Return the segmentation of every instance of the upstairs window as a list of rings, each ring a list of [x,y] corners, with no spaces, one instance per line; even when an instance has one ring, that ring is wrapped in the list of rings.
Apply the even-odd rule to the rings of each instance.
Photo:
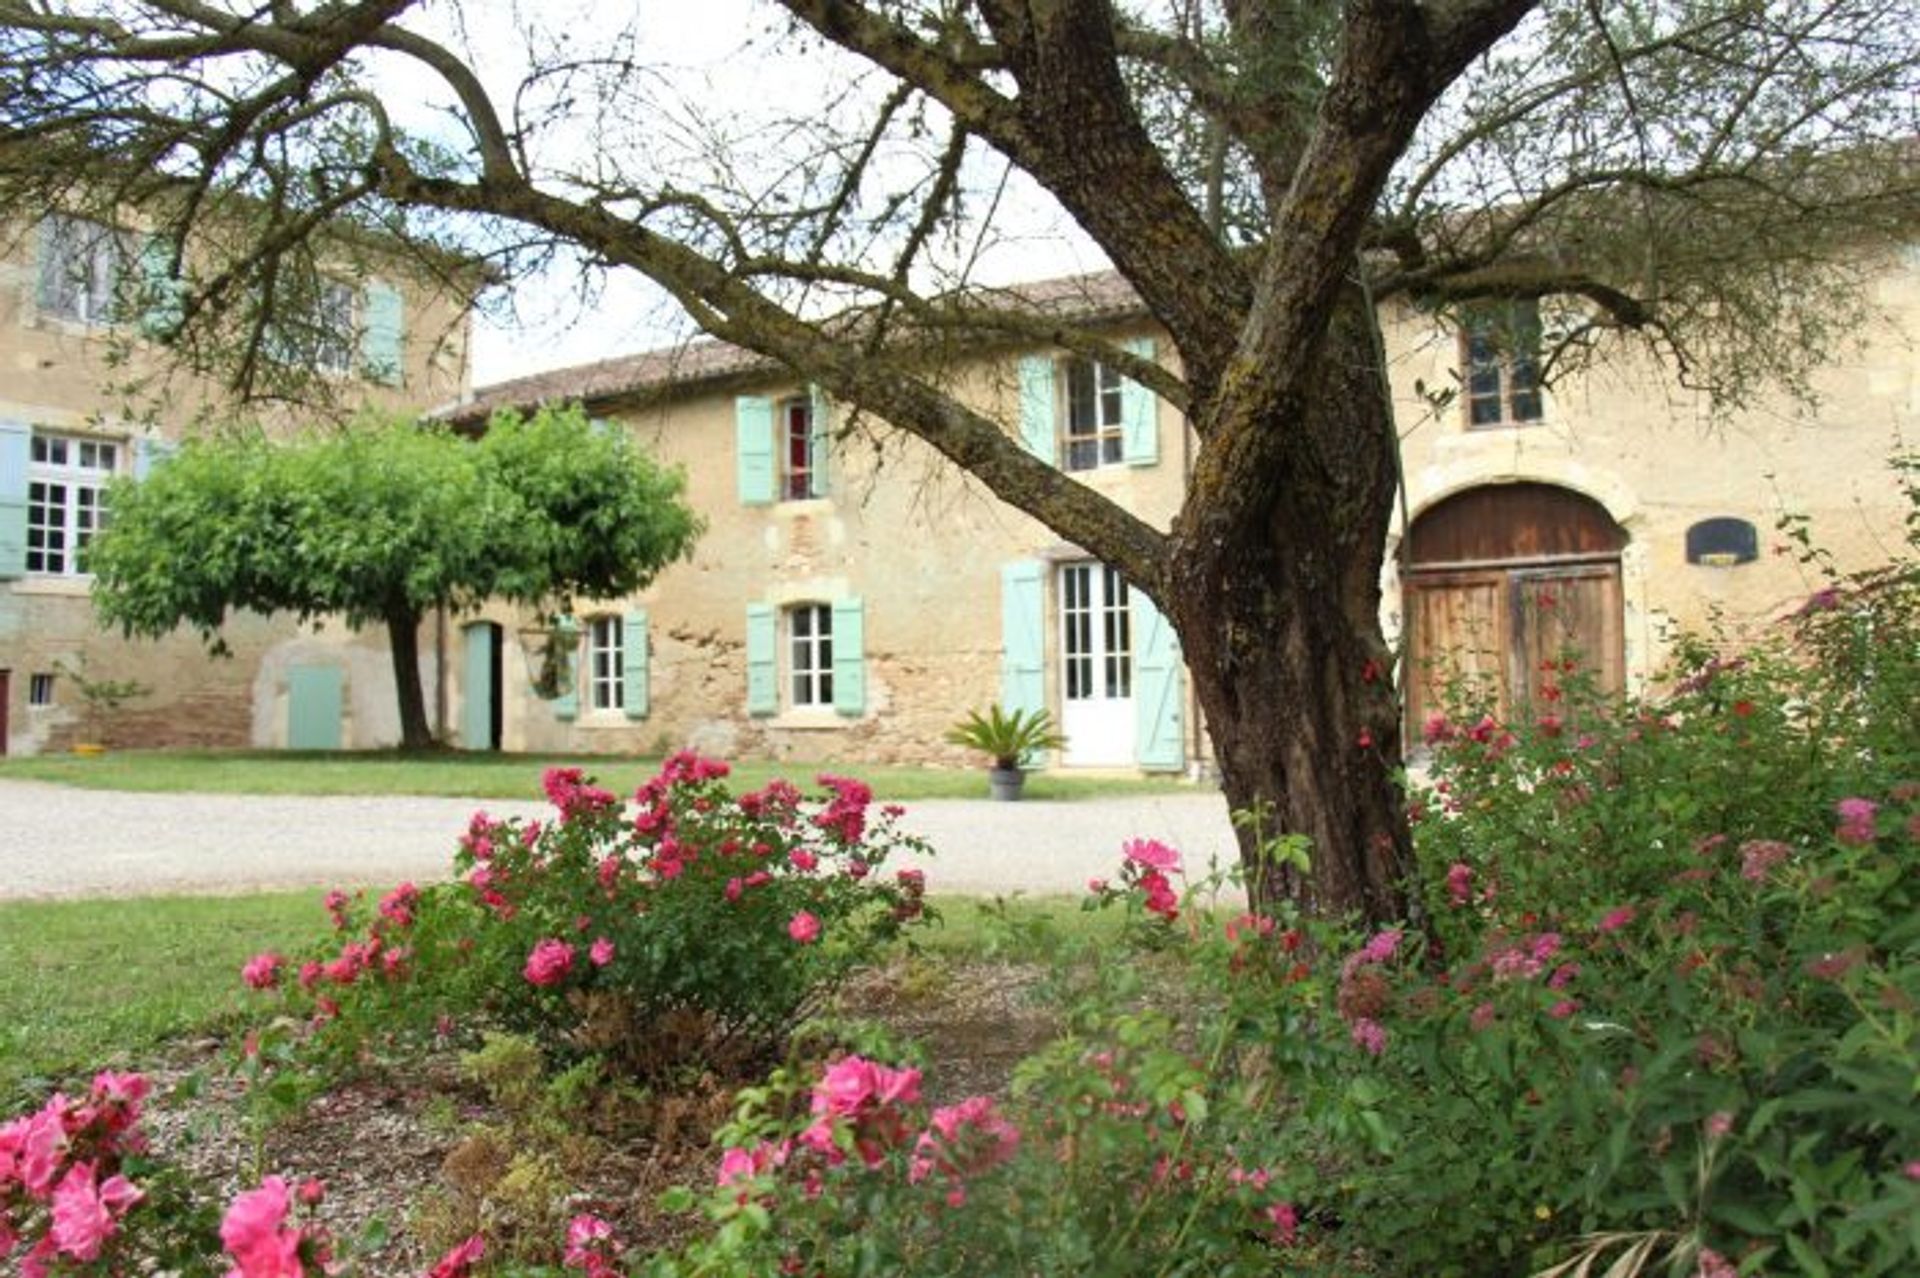
[[[823,604],[805,604],[787,608],[789,668],[792,705],[797,708],[832,708],[834,703],[833,691],[832,608]]]
[[[126,236],[112,228],[83,218],[52,214],[41,225],[41,249],[37,304],[41,314],[83,324],[106,324],[116,319],[118,295],[129,268],[129,248]]]
[[[314,320],[316,331],[314,365],[317,370],[336,375],[347,375],[352,371],[355,349],[354,337],[356,329],[355,290],[345,283],[330,280],[321,282],[316,299]]]
[[[1116,371],[1092,360],[1074,359],[1065,364],[1067,413],[1065,468],[1072,472],[1121,463],[1124,451],[1124,405],[1123,380]]]
[[[1479,429],[1535,422],[1543,417],[1539,378],[1541,327],[1537,302],[1528,300],[1477,305],[1464,314],[1462,332],[1462,361],[1465,368],[1467,422],[1470,429]]]
[[[591,618],[589,626],[588,705],[594,711],[621,710],[625,704],[624,672],[625,660],[623,618],[609,615]]]
[[[119,465],[120,446],[113,442],[37,434],[32,437],[29,457],[26,538],[26,570],[31,574],[54,576],[78,576],[85,573],[84,556],[89,542],[106,523],[105,488]]]
[[[804,500],[821,494],[816,453],[818,445],[811,399],[807,397],[794,397],[781,401],[778,407],[776,428],[779,433],[781,461],[781,500]]]

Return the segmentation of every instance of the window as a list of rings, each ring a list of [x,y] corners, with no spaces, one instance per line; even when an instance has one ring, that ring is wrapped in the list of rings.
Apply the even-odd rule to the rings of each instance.
[[[1064,667],[1066,701],[1106,701],[1130,698],[1132,669],[1129,593],[1123,577],[1111,566],[1085,563],[1064,566],[1061,575],[1062,656]]]
[[[1084,470],[1121,463],[1124,451],[1124,400],[1122,379],[1116,371],[1091,360],[1075,359],[1066,364],[1067,409],[1066,470]]]
[[[109,227],[93,221],[55,214],[42,222],[42,245],[37,304],[42,314],[81,323],[102,324],[113,321],[117,308],[116,298],[128,266],[129,250],[125,235]]]
[[[615,615],[591,618],[589,629],[589,707],[594,710],[618,710],[624,706],[623,672],[624,668],[623,620]]]
[[[777,426],[780,455],[782,500],[801,500],[823,495],[812,401],[805,397],[795,397],[783,401],[778,405]]]
[[[834,704],[833,688],[832,609],[825,604],[805,604],[786,609],[791,697],[791,704],[797,708],[832,708]]]
[[[316,329],[313,366],[319,371],[343,375],[352,371],[355,324],[354,288],[336,281],[322,281],[317,296],[314,320]]]
[[[55,674],[46,672],[36,672],[30,675],[28,704],[32,707],[51,707],[55,701]]]
[[[84,551],[94,535],[106,523],[105,486],[118,467],[119,445],[111,442],[35,434],[31,439],[28,490],[26,571],[33,574],[72,576],[84,574]]]
[[[1543,415],[1539,380],[1541,325],[1536,301],[1528,300],[1477,306],[1464,316],[1462,336],[1466,381],[1468,425],[1471,429],[1539,421]]]

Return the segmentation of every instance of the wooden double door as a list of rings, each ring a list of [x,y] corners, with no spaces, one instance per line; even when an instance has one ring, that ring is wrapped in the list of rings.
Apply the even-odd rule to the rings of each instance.
[[[1410,568],[1404,587],[1406,621],[1411,631],[1406,683],[1410,731],[1418,735],[1429,715],[1445,704],[1449,687],[1457,684],[1474,699],[1492,703],[1499,718],[1532,718],[1552,711],[1559,689],[1573,670],[1583,671],[1605,693],[1624,690],[1624,626],[1620,553],[1627,536],[1598,503],[1577,493],[1540,484],[1510,484],[1472,490],[1429,509],[1414,525]]]

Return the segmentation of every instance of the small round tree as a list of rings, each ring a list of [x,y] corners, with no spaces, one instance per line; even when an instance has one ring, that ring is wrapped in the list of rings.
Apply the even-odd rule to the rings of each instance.
[[[233,611],[291,612],[303,621],[337,615],[356,627],[383,622],[389,635],[404,747],[431,746],[417,647],[419,623],[434,607],[468,608],[493,597],[542,609],[578,594],[618,596],[643,587],[665,564],[689,551],[702,526],[682,499],[684,477],[649,458],[623,432],[601,428],[573,407],[495,416],[477,441],[413,420],[364,420],[342,431],[275,441],[256,433],[192,441],[142,483],[116,485],[111,494],[113,520],[88,548],[96,608],[103,624],[149,638],[192,625],[215,652],[225,652],[221,630]]]

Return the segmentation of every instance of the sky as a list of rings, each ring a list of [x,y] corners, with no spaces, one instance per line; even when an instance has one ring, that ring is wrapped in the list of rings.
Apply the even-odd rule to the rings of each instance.
[[[511,103],[530,63],[529,40],[553,49],[609,52],[619,47],[607,14],[634,15],[632,57],[646,66],[647,96],[661,107],[629,125],[660,139],[660,171],[687,164],[668,157],[697,147],[697,131],[726,132],[762,152],[758,163],[780,163],[780,146],[763,144],[776,119],[824,112],[854,79],[848,62],[788,35],[784,13],[760,0],[639,0],[628,6],[586,0],[435,0],[410,16],[409,23],[465,52],[499,103]],[[651,283],[630,271],[607,275],[590,301],[582,301],[578,270],[563,266],[514,285],[510,308],[490,307],[474,319],[472,370],[476,387],[534,372],[675,344],[694,331],[684,315]],[[974,273],[979,282],[999,284],[1098,269],[1106,264],[1100,253],[1046,195],[997,156],[984,153],[971,169],[975,182],[989,188],[1007,182],[995,208],[996,242]],[[409,63],[388,63],[375,68],[387,107],[405,126],[448,137],[441,103],[422,95],[427,77]],[[546,153],[572,165],[600,156],[585,123],[573,124]],[[872,102],[886,84],[852,90],[853,107]]]

